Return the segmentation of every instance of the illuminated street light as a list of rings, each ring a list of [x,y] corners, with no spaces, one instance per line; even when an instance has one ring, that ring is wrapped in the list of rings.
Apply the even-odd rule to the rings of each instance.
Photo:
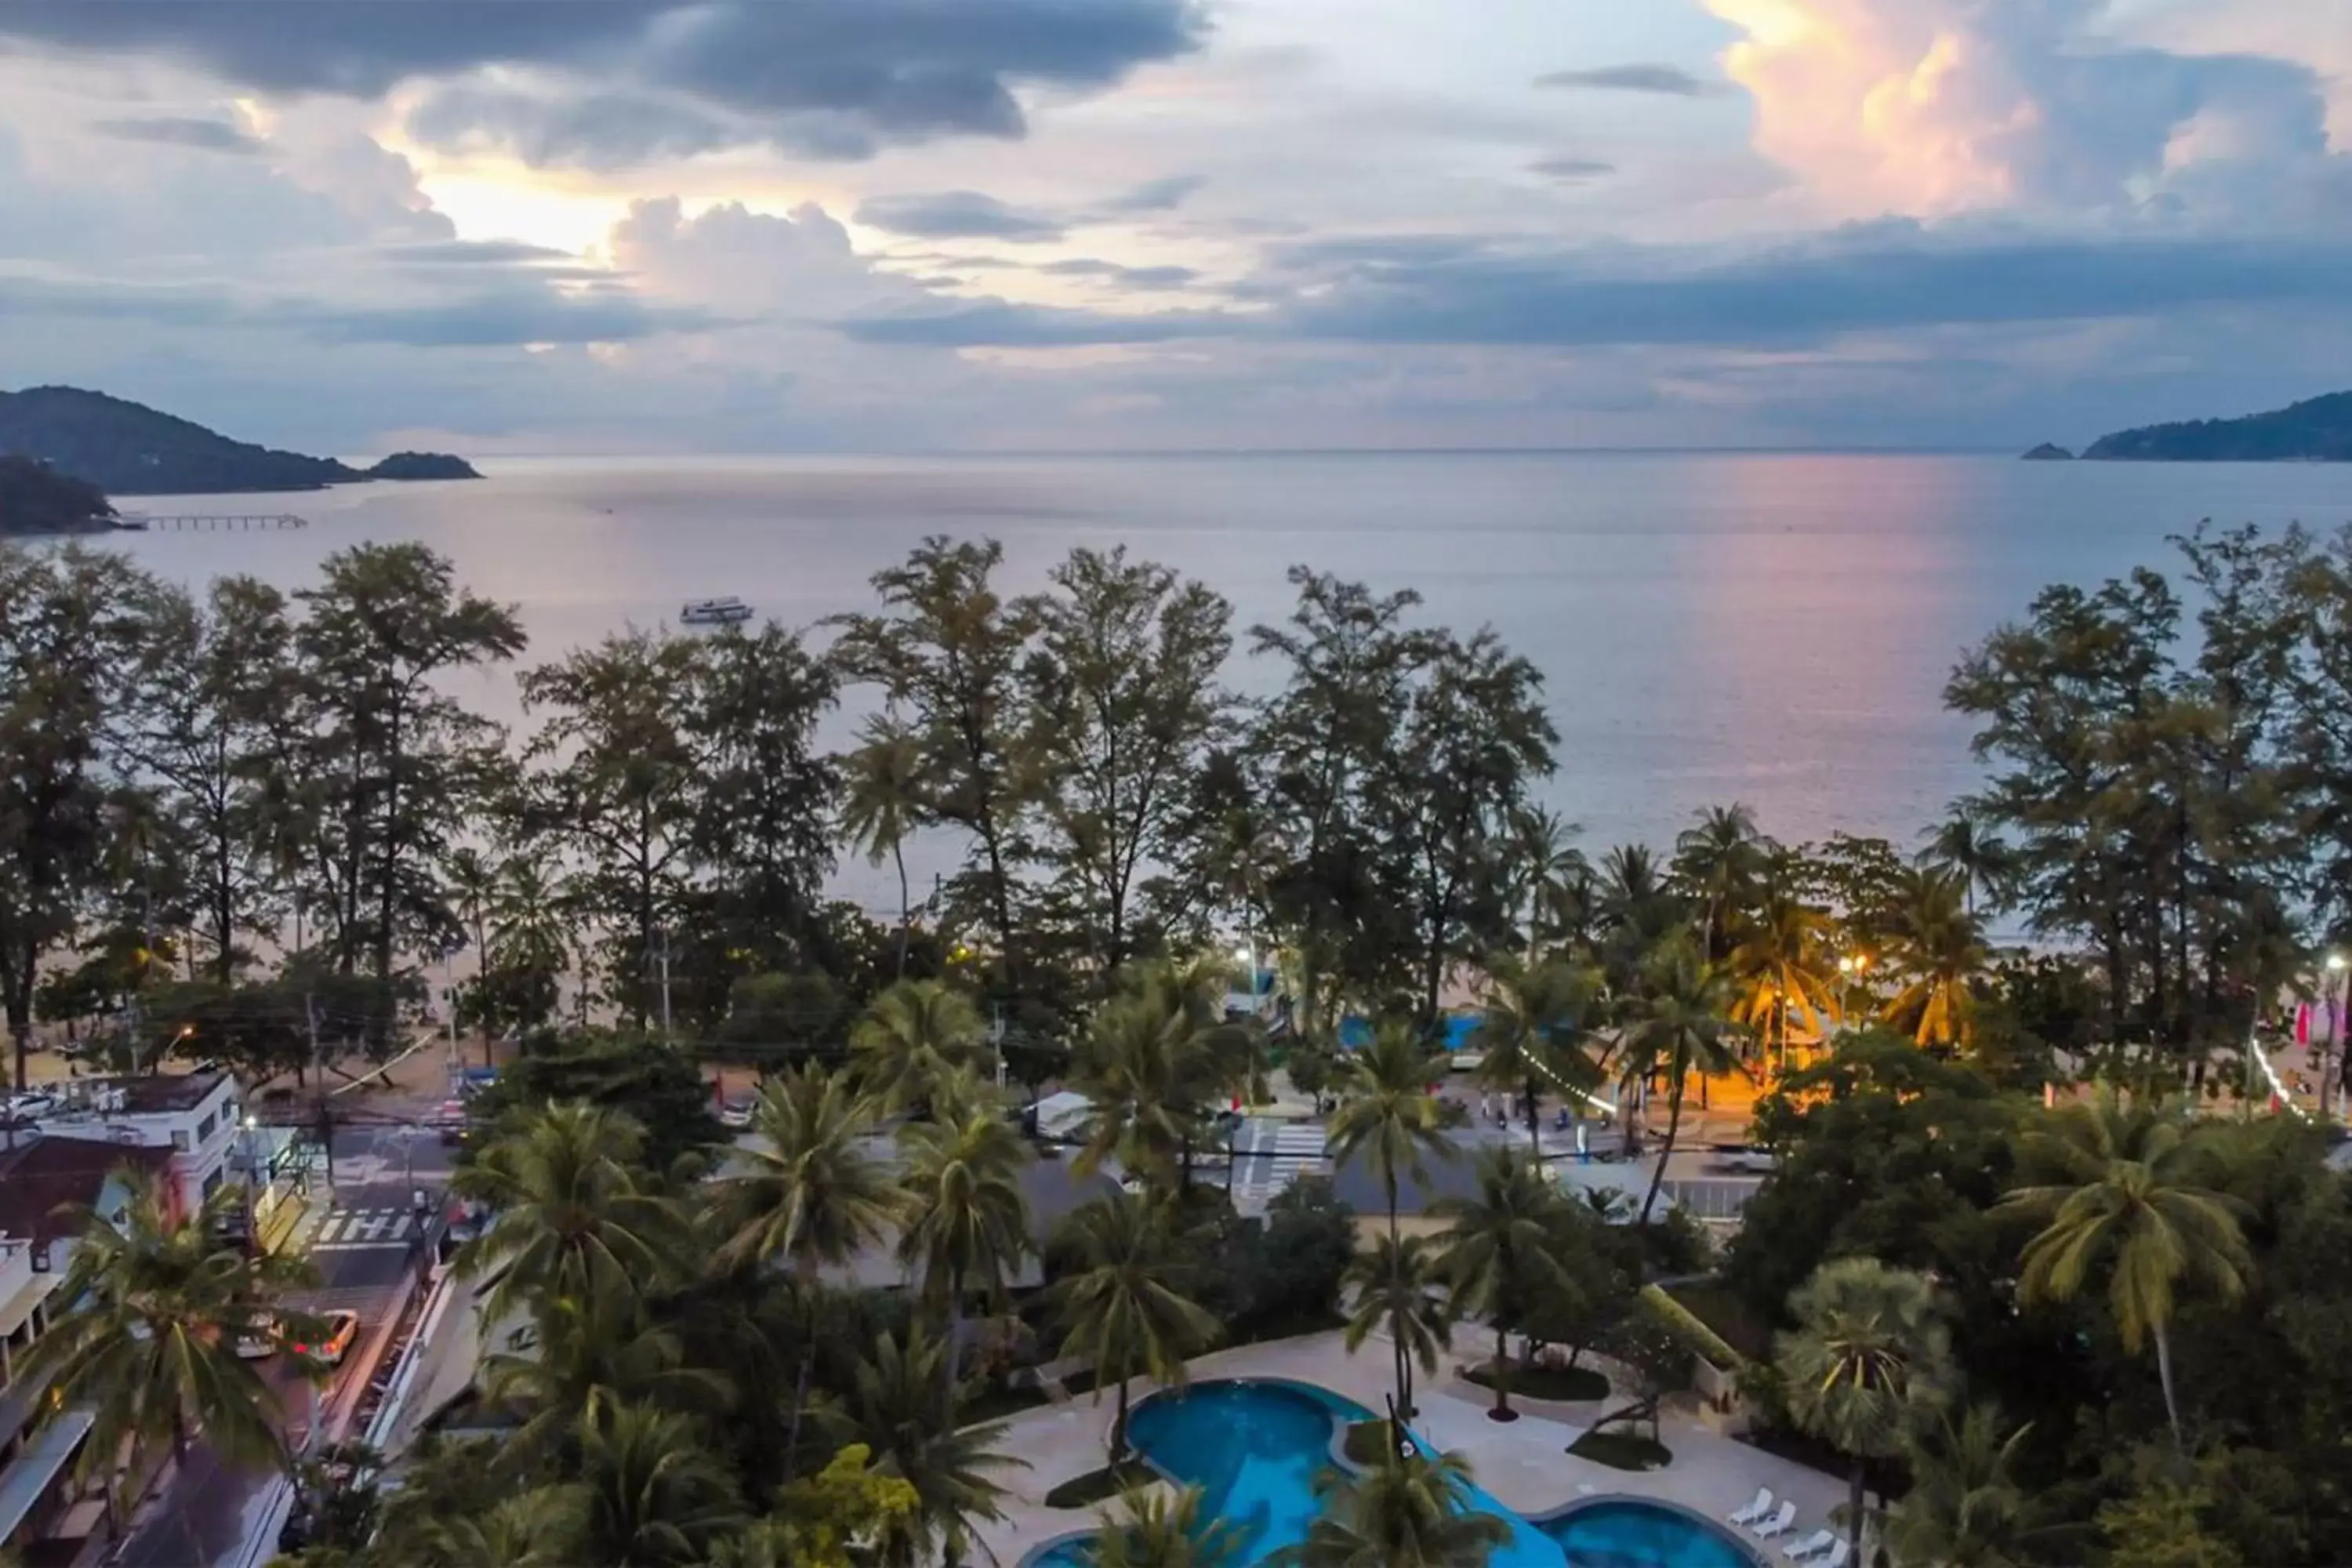
[[[2347,960],[2344,954],[2337,952],[2329,952],[2326,957],[2325,963],[2326,969],[2332,973],[2341,973],[2347,967]]]

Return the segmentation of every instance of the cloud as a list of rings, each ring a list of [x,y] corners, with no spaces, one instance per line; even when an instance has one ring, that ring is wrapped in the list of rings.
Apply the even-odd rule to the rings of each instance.
[[[508,266],[573,259],[572,254],[555,247],[507,240],[452,240],[395,246],[386,252],[393,258],[403,262],[439,265]]]
[[[1148,181],[1103,204],[1103,210],[1108,213],[1132,215],[1174,210],[1206,184],[1205,176],[1195,174],[1177,174]]]
[[[484,148],[507,151],[533,168],[572,167],[604,170],[707,153],[757,137],[719,116],[689,105],[637,93],[567,91],[555,82],[538,91],[464,83],[437,89],[410,109],[404,124],[409,137],[446,152]],[[871,139],[858,132],[850,157],[870,152]]]
[[[1023,304],[991,299],[942,310],[912,310],[847,318],[835,324],[854,342],[950,348],[1034,348],[1146,344],[1184,338],[1227,335],[1244,328],[1243,319],[1203,311],[1119,314]]]
[[[263,151],[267,142],[237,126],[219,121],[200,118],[167,117],[109,119],[92,122],[91,129],[112,139],[228,154],[249,155]]]
[[[763,140],[799,116],[845,116],[867,136],[835,138],[841,155],[860,155],[871,139],[912,140],[960,132],[1018,137],[1027,127],[1014,88],[1029,81],[1069,91],[1100,90],[1141,63],[1180,56],[1198,47],[1207,26],[1195,0],[406,0],[386,5],[255,4],[250,0],[14,0],[0,8],[0,38],[80,52],[172,58],[241,87],[274,93],[381,98],[404,82],[488,77],[530,81],[530,90],[446,99],[422,114],[421,129],[447,135],[503,135],[554,162],[642,149],[657,116],[646,95],[682,99],[706,112],[692,129],[674,104],[654,140],[663,147],[698,132]],[[585,84],[595,102],[584,108],[572,98]]]
[[[1096,258],[1073,258],[1046,263],[1036,270],[1051,275],[1091,279],[1116,287],[1140,289],[1171,289],[1182,288],[1198,279],[1198,270],[1188,267],[1173,265],[1134,267]]]
[[[1616,173],[1617,165],[1609,162],[1570,156],[1553,156],[1536,160],[1528,165],[1530,171],[1566,183],[1585,182]]]
[[[1651,63],[1634,63],[1596,68],[1549,72],[1534,79],[1534,87],[1555,89],[1619,91],[1685,98],[1713,97],[1727,90],[1722,83],[1704,79],[1674,66]]]
[[[961,190],[938,193],[873,197],[856,209],[857,223],[924,239],[991,238],[1024,243],[1059,240],[1066,233],[1065,223],[1050,215],[1015,208],[979,191]]]
[[[543,289],[483,291],[459,299],[373,307],[355,307],[307,302],[274,307],[275,320],[330,342],[391,344],[419,348],[468,348],[632,342],[667,333],[708,331],[730,323],[699,308],[654,304],[627,293],[598,292],[563,294]]]
[[[2102,0],[2044,0],[1987,5],[1979,0],[1707,0],[1711,8],[1747,35],[1725,52],[1726,71],[1756,100],[1756,148],[1802,175],[1822,200],[1857,216],[1893,211],[1925,216],[2004,206],[2071,211],[2130,207],[2168,192],[2184,195],[2200,216],[2273,216],[2306,199],[2282,191],[2327,155],[2323,85],[2310,68],[2283,60],[2229,55],[2192,56],[2105,45],[2095,30],[2106,11]]]

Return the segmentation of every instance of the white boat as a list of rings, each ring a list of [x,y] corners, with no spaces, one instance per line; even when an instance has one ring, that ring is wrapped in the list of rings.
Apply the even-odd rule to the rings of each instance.
[[[735,595],[688,601],[681,609],[680,621],[686,625],[726,625],[748,621],[754,613],[751,607]]]

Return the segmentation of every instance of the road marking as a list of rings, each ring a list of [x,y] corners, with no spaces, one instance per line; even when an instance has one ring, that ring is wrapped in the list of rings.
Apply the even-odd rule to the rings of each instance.
[[[415,1217],[410,1210],[399,1207],[349,1209],[334,1206],[322,1215],[312,1230],[306,1250],[313,1252],[342,1251],[407,1247],[411,1240],[410,1231]]]

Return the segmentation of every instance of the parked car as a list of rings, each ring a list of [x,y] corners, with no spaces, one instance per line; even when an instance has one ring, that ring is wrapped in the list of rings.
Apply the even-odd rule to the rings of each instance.
[[[265,1317],[256,1323],[251,1333],[238,1336],[234,1346],[235,1352],[239,1358],[250,1360],[266,1358],[280,1349],[280,1338],[276,1320],[272,1317]]]
[[[316,1342],[293,1344],[293,1352],[327,1367],[338,1366],[347,1352],[357,1332],[361,1321],[357,1312],[347,1310],[336,1310],[324,1315],[325,1333]]]
[[[745,1094],[731,1097],[723,1103],[719,1112],[719,1119],[722,1125],[731,1129],[746,1129],[753,1123],[755,1097]]]

